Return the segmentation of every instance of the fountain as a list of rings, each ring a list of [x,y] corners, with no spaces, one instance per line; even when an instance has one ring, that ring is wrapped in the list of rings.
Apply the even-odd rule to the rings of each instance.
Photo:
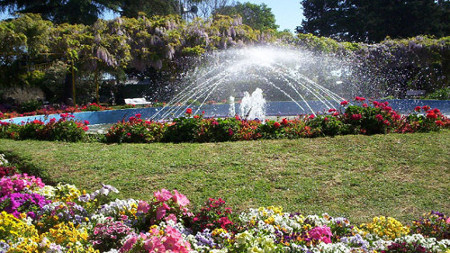
[[[265,119],[265,105],[266,101],[263,97],[263,91],[259,88],[257,88],[250,96],[249,92],[244,92],[244,96],[240,105],[240,116],[245,119],[249,120],[254,119],[258,119],[262,121],[266,120]]]
[[[354,87],[343,82],[343,76],[352,74],[348,63],[341,59],[329,56],[318,56],[313,53],[297,49],[263,46],[256,46],[214,52],[206,56],[198,66],[186,74],[187,78],[182,83],[169,103],[150,118],[155,120],[180,117],[188,107],[195,109],[194,113],[205,110],[211,116],[221,117],[230,115],[231,111],[226,112],[221,105],[211,106],[211,101],[221,102],[230,97],[241,99],[240,117],[265,119],[265,115],[287,115],[312,114],[335,107],[350,93],[355,91]],[[265,103],[266,113],[262,112]],[[248,91],[254,91],[251,97]],[[263,91],[265,96],[263,103],[262,95]]]

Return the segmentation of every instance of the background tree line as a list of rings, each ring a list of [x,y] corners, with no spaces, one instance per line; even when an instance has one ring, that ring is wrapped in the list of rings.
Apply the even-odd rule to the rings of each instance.
[[[450,1],[446,0],[344,0],[302,0],[301,4],[303,8],[303,13],[305,18],[297,30],[300,33],[309,33],[319,36],[329,37],[337,40],[344,41],[369,42],[370,43],[383,41],[387,36],[394,38],[406,38],[421,35],[433,35],[437,37],[442,37],[450,35]]]

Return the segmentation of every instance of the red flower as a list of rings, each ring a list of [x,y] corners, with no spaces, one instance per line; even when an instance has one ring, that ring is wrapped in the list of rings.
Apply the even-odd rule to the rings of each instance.
[[[430,109],[430,106],[426,105],[421,108],[425,111],[426,111]]]
[[[365,101],[366,99],[362,97],[357,97],[359,96],[355,97],[355,100],[358,101]]]
[[[378,121],[383,121],[384,119],[382,115],[380,114],[378,114],[375,116]]]
[[[205,111],[202,111],[203,116],[205,113]]]
[[[84,124],[87,125],[91,124],[90,123],[88,120],[84,120]]]
[[[414,110],[417,112],[418,112],[422,109],[421,108],[420,106],[416,106]]]
[[[309,119],[314,119],[315,117],[314,113],[313,115],[312,113],[309,117]]]
[[[289,124],[288,120],[285,118],[283,118],[281,123],[286,126],[287,125]]]
[[[362,106],[365,108],[369,107],[368,106],[367,102],[366,104],[365,102]]]
[[[357,121],[355,120],[360,120],[362,117],[362,115],[360,114],[352,114],[351,117],[351,119]]]
[[[345,106],[349,104],[349,102],[345,100],[341,102],[340,105]]]
[[[325,116],[324,121],[328,121],[328,118],[326,117]]]
[[[199,115],[195,115],[194,118],[197,119],[201,117]]]
[[[186,114],[190,115],[191,113],[192,115],[192,109],[191,108],[187,108],[186,110]]]
[[[329,113],[334,112],[338,111],[337,110],[333,108],[332,108],[328,110]]]
[[[439,114],[440,112],[441,111],[437,108],[433,109],[433,110],[435,114]]]
[[[390,122],[388,120],[384,120],[384,122],[383,123],[388,126],[390,125]]]
[[[141,114],[139,113],[134,116],[137,118],[141,118]]]
[[[276,122],[272,125],[276,128],[278,128],[282,125],[278,122]]]
[[[440,120],[438,120],[435,122],[437,126],[444,126],[444,122]]]
[[[228,129],[229,136],[232,136],[234,134],[231,128]]]
[[[437,117],[437,115],[433,112],[431,112],[427,114],[427,118],[434,119],[438,118]]]
[[[387,106],[384,108],[384,110],[389,111],[393,110],[392,109],[391,107]]]
[[[131,136],[131,133],[127,133],[127,136]]]
[[[378,106],[381,104],[379,102],[375,101],[372,102],[374,106]]]

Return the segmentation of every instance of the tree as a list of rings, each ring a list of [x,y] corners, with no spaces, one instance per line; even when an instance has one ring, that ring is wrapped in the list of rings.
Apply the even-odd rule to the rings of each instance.
[[[275,22],[275,17],[270,8],[265,4],[258,5],[247,2],[245,3],[238,3],[235,5],[222,7],[214,11],[214,14],[226,15],[231,16],[240,15],[243,19],[243,23],[255,29],[262,31],[269,29],[274,29],[275,31],[278,27]]]
[[[397,0],[346,0],[342,1],[336,0],[303,0],[302,3],[305,19],[297,31],[301,33],[311,33],[318,36],[322,36],[331,37],[339,40],[371,42],[378,42],[383,40],[388,36],[394,38],[405,38],[423,34],[439,36],[439,37],[449,35],[449,18],[450,4],[446,1],[422,0],[407,0],[403,1]]]
[[[87,24],[93,24],[101,13],[107,9],[117,10],[120,0],[2,0],[0,3],[0,9],[4,11],[8,10],[12,14],[17,12],[22,13],[37,13],[41,14],[43,18],[50,20],[56,23]]]

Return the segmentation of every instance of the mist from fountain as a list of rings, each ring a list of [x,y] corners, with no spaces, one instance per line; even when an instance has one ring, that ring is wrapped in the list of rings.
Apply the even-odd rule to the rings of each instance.
[[[152,119],[168,119],[182,116],[188,107],[194,108],[194,114],[204,110],[205,106],[214,102],[228,101],[230,97],[240,100],[241,116],[246,117],[249,112],[253,118],[264,118],[260,111],[256,112],[255,107],[249,111],[245,104],[254,96],[243,92],[254,91],[255,97],[264,94],[265,102],[282,101],[293,102],[298,108],[298,114],[317,114],[317,105],[313,109],[312,103],[321,105],[322,110],[327,110],[334,107],[353,91],[353,87],[345,82],[345,75],[351,75],[351,69],[346,61],[336,57],[316,55],[311,52],[295,49],[267,46],[259,46],[217,51],[204,57],[200,64],[187,73],[184,81],[168,104],[152,116]],[[259,115],[254,117],[253,113]]]

